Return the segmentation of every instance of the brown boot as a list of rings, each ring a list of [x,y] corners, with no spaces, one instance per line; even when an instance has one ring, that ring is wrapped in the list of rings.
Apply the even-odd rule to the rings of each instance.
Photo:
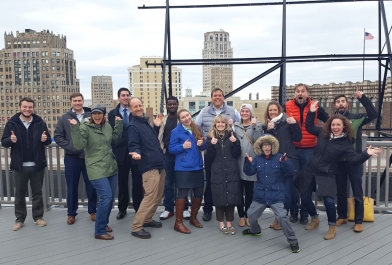
[[[336,226],[330,225],[329,224],[329,229],[328,231],[324,237],[325,240],[329,240],[334,238],[336,234],[337,228],[336,230]]]
[[[175,208],[176,206],[175,212],[176,218],[175,222],[174,229],[175,230],[181,233],[190,234],[191,232],[189,229],[184,226],[183,221],[183,211],[185,206],[186,200],[187,199],[179,199],[175,201],[177,202],[176,203]]]
[[[202,228],[203,226],[196,218],[200,208],[202,200],[202,198],[193,198],[191,207],[191,211],[190,224],[198,228]]]
[[[312,230],[319,227],[319,223],[320,223],[319,217],[315,217],[317,218],[311,218],[311,222],[305,227],[305,230]]]
[[[273,223],[269,226],[270,228],[274,229],[278,222],[276,218]]]

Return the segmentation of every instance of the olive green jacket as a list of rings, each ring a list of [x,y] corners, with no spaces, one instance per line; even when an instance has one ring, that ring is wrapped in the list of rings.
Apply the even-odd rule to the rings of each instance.
[[[114,130],[112,128],[108,122],[101,126],[101,130],[96,127],[95,124],[85,122],[81,124],[71,125],[71,134],[73,143],[76,149],[80,150],[84,149],[85,153],[85,160],[88,176],[90,180],[94,180],[114,175],[118,173],[118,169],[115,157],[112,151],[112,145],[116,144],[121,139],[123,127],[123,120],[116,120]]]

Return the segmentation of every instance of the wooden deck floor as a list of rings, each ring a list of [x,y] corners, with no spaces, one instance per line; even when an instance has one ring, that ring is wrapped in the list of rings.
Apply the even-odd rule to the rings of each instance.
[[[320,212],[321,223],[320,228],[313,231],[304,231],[304,225],[298,224],[293,224],[302,251],[297,254],[292,254],[286,239],[281,231],[275,231],[267,227],[273,220],[273,214],[267,210],[259,220],[264,234],[260,237],[246,237],[241,234],[243,229],[235,225],[237,235],[223,235],[219,233],[217,222],[213,220],[209,222],[202,222],[205,228],[199,229],[188,225],[193,234],[186,235],[173,231],[174,217],[163,221],[163,228],[155,229],[148,229],[152,235],[152,239],[142,240],[131,236],[130,229],[134,215],[133,210],[128,210],[128,215],[121,221],[116,220],[117,209],[112,211],[110,225],[113,229],[114,240],[110,241],[94,240],[94,223],[90,220],[86,208],[80,208],[75,225],[66,225],[66,209],[55,208],[45,213],[44,217],[48,224],[46,227],[38,227],[33,223],[30,207],[24,227],[19,231],[11,231],[14,219],[14,207],[3,207],[0,211],[0,264],[237,264],[315,264],[319,265],[330,264],[370,264],[377,265],[392,264],[392,215],[377,213],[375,223],[364,223],[364,232],[357,234],[352,231],[352,223],[341,226],[335,239],[328,241],[322,239],[328,228],[325,212]],[[156,221],[163,209],[160,208],[155,216]]]

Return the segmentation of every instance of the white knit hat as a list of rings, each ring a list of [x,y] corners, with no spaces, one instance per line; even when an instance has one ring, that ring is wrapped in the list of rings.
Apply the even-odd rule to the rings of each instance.
[[[251,114],[253,114],[253,108],[251,104],[245,104],[245,103],[241,105],[241,109],[244,109],[245,108],[250,110]]]

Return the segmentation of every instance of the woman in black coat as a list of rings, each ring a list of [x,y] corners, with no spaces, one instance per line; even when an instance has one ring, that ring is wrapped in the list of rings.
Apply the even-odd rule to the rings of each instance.
[[[372,149],[371,146],[366,150],[361,153],[357,154],[353,147],[354,131],[348,119],[340,114],[334,115],[327,120],[323,127],[315,127],[313,122],[317,108],[318,101],[313,102],[307,115],[306,124],[306,130],[310,133],[319,137],[313,155],[305,167],[299,175],[298,182],[296,182],[296,186],[301,193],[305,193],[307,189],[313,189],[314,185],[311,185],[315,179],[317,190],[317,195],[323,197],[325,207],[328,219],[329,229],[324,238],[326,240],[334,238],[336,234],[336,210],[334,198],[337,192],[335,176],[337,169],[337,162],[343,158],[352,164],[361,164],[374,155],[382,151],[379,149]],[[311,230],[319,226],[319,217],[313,218],[309,226]]]
[[[213,204],[216,206],[216,217],[220,224],[220,229],[221,233],[234,235],[236,232],[232,225],[232,221],[234,220],[234,208],[241,203],[241,196],[240,174],[237,159],[241,153],[241,149],[240,142],[231,129],[225,116],[223,115],[217,115],[213,121],[209,135],[207,138],[207,155],[213,160],[211,172],[211,188]],[[227,224],[223,223],[226,218]]]
[[[284,206],[288,213],[293,201],[297,208],[297,203],[298,199],[297,190],[293,186],[293,180],[297,173],[299,166],[299,162],[296,156],[296,150],[293,142],[300,142],[302,139],[302,134],[301,129],[297,121],[292,116],[288,117],[279,103],[275,101],[271,101],[267,106],[264,117],[265,119],[264,132],[273,135],[278,139],[279,145],[279,153],[286,154],[290,160],[294,167],[294,172],[295,176],[287,176],[284,178],[285,198]],[[269,227],[279,231],[282,228],[276,219]],[[298,211],[294,214],[293,208],[290,214],[297,216]]]

